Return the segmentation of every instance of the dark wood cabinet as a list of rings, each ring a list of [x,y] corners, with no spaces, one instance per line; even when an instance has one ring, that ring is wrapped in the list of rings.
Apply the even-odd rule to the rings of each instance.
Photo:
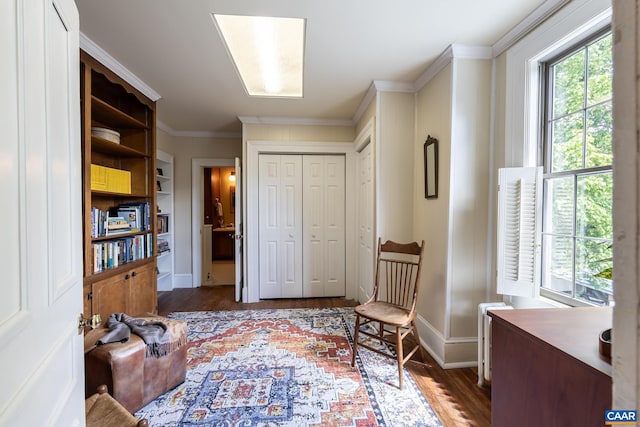
[[[212,230],[212,260],[233,260],[235,253],[235,228],[227,227],[223,228],[217,228]]]
[[[600,331],[612,327],[612,308],[592,308],[529,309],[490,311],[492,319],[492,350],[491,354],[492,374],[491,389],[492,427],[532,426],[579,426],[583,427],[604,425],[604,411],[611,408],[611,363],[599,354],[598,338]]]
[[[127,308],[128,298],[128,284],[123,273],[121,273],[110,278],[93,283],[92,287],[91,304],[91,310],[92,314],[99,314],[104,322],[106,322],[110,314],[115,313],[128,312]]]
[[[156,267],[148,263],[138,268],[133,269],[129,272],[125,273],[125,277],[129,273],[128,286],[128,294],[129,298],[128,307],[128,312],[132,315],[143,315],[147,313],[157,313]]]
[[[91,295],[87,298],[90,302],[90,309],[92,314],[99,314],[105,323],[110,314],[123,312],[133,316],[155,313],[157,309],[157,300],[155,282],[155,266],[149,263],[143,263],[137,267],[122,271],[106,279],[95,282],[89,286]]]

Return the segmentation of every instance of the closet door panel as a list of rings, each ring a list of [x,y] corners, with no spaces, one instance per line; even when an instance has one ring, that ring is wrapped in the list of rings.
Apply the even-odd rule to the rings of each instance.
[[[302,271],[303,267],[302,254],[302,208],[303,204],[302,183],[302,155],[281,155],[281,162],[282,174],[280,184],[283,189],[280,202],[283,216],[280,240],[283,244],[283,252],[281,256],[281,271],[282,289],[281,296],[289,298],[302,297]]]
[[[303,157],[304,183],[304,205],[303,209],[304,239],[304,297],[339,296],[345,296],[345,261],[345,236],[344,221],[345,211],[344,188],[344,156],[310,155]]]
[[[304,262],[303,272],[304,276],[303,285],[305,297],[319,297],[324,296],[324,223],[325,210],[324,187],[324,156],[305,155],[303,159],[303,178],[304,192],[303,221],[304,233],[303,238],[304,244],[303,248]]]
[[[271,241],[266,243],[266,259],[268,266],[266,278],[270,284],[276,284],[278,279],[277,275],[277,271],[278,247],[278,241]]]
[[[298,242],[288,241],[283,245],[284,249],[281,266],[282,270],[282,282],[281,297],[286,298],[295,298],[302,297],[302,290],[300,278],[298,277],[301,272],[301,263],[296,261],[299,244]]]
[[[259,156],[259,186],[260,226],[260,298],[276,298],[281,297],[281,286],[278,273],[280,261],[280,217],[279,213],[280,187],[280,156]]]
[[[325,236],[324,268],[325,276],[325,296],[345,296],[345,290],[345,165],[345,156],[325,156],[325,228],[324,232]]]
[[[260,155],[259,159],[260,253],[260,298],[302,297],[302,156],[290,155]]]

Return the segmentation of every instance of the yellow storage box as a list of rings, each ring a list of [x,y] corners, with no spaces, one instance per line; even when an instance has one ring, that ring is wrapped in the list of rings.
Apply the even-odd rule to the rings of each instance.
[[[93,164],[91,166],[91,190],[112,192],[116,193],[131,194],[131,172],[129,171],[106,167]]]

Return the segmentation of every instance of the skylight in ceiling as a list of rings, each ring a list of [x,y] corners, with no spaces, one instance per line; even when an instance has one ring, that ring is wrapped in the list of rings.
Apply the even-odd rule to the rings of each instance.
[[[303,71],[305,24],[305,19],[212,14],[214,21],[239,74],[247,93],[251,96],[274,97],[303,97]]]

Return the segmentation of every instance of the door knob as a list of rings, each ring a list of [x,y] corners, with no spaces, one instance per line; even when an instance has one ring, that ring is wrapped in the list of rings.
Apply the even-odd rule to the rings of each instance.
[[[84,318],[81,312],[78,319],[78,333],[81,333],[85,327],[90,327],[91,329],[95,329],[100,326],[102,320],[100,314],[95,314],[90,318]]]

